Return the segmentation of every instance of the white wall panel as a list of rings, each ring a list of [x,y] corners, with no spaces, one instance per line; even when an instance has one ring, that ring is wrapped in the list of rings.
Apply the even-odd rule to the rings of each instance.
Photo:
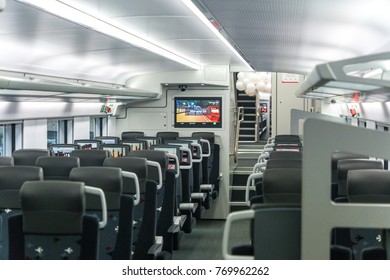
[[[45,119],[41,119],[39,120],[25,120],[23,124],[23,148],[33,148],[46,149],[47,147],[47,120]]]
[[[75,117],[74,120],[74,139],[89,139],[90,125],[90,117]]]

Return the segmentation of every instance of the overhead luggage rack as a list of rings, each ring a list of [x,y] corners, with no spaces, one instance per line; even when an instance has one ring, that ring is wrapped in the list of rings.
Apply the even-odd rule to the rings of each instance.
[[[327,99],[331,101],[360,102],[384,102],[390,100],[390,52],[371,55],[321,64],[316,66],[299,88],[296,93],[297,97],[313,99]]]

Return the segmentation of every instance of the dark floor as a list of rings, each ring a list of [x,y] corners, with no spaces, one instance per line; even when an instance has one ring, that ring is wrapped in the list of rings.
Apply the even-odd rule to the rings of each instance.
[[[197,223],[191,234],[186,234],[180,245],[180,249],[173,252],[173,259],[180,260],[222,260],[222,239],[225,222],[225,220],[199,220]],[[247,244],[249,241],[249,229],[248,222],[238,222],[233,224],[230,235],[230,243],[229,247],[239,244]]]

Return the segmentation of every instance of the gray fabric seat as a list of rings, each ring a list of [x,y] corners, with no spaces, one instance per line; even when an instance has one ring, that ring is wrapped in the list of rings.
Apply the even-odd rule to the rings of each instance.
[[[39,181],[43,180],[43,172],[42,168],[33,166],[2,166],[0,169],[0,259],[8,259],[8,219],[13,215],[21,212],[20,195],[20,190],[23,184],[27,181]]]
[[[36,160],[38,157],[45,156],[49,156],[51,155],[49,150],[41,149],[22,149],[18,150],[15,150],[12,154],[13,159],[14,157],[14,165],[35,166]]]
[[[70,156],[73,157],[78,157],[80,161],[80,165],[81,167],[88,166],[102,166],[105,159],[109,157],[109,151],[105,150],[75,150],[71,152]]]
[[[100,231],[99,259],[105,259],[128,260],[131,258],[131,251],[133,219],[133,207],[134,201],[133,197],[122,193],[123,187],[122,172],[121,168],[97,166],[85,166],[83,167],[73,168],[69,176],[71,181],[76,181],[85,183],[85,185],[102,189],[105,195],[108,214],[108,219],[106,227]],[[87,194],[86,199],[86,207],[87,213],[93,214],[97,216],[101,216],[101,208],[100,201],[94,196]]]
[[[36,166],[42,167],[45,180],[69,180],[69,175],[72,169],[76,167],[80,167],[80,162],[79,158],[75,157],[39,157],[36,161]]]
[[[13,157],[1,156],[0,159],[0,166],[14,166],[14,159]]]
[[[337,165],[338,175],[338,196],[346,196],[347,192],[347,188],[346,185],[348,172],[351,170],[375,169],[382,170],[383,170],[383,165],[381,161],[365,159],[344,159],[338,161],[338,167]]]
[[[85,215],[85,197],[84,184],[80,182],[52,181],[30,181],[23,184],[21,191],[21,197],[22,213],[17,215],[12,216],[9,220],[9,259],[15,260],[32,259],[97,259],[99,232],[99,222],[97,218]]]

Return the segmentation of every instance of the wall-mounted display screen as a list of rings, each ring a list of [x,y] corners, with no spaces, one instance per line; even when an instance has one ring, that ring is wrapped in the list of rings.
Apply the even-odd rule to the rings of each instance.
[[[175,113],[174,122],[174,126],[178,128],[182,127],[187,128],[222,128],[222,97],[174,97],[174,107]]]

